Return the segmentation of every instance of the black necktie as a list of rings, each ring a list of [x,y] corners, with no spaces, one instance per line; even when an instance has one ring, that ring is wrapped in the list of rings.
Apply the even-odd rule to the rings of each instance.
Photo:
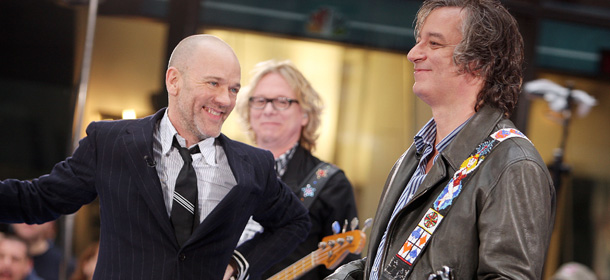
[[[198,205],[197,200],[197,179],[195,171],[192,165],[192,159],[191,154],[200,153],[199,145],[190,149],[181,147],[176,138],[174,138],[172,145],[177,148],[184,162],[184,164],[180,171],[176,181],[175,188],[173,195],[173,202],[171,214],[171,221],[173,225],[178,243],[181,247],[191,235],[195,227],[199,224],[199,220],[197,212]]]

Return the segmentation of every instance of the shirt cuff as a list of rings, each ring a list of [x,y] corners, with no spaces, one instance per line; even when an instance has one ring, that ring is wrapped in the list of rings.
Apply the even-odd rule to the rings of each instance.
[[[237,265],[236,270],[237,268],[237,275],[233,278],[231,279],[240,280],[245,280],[249,279],[249,265],[248,261],[244,258],[242,254],[236,250],[235,249],[232,257],[235,262]]]

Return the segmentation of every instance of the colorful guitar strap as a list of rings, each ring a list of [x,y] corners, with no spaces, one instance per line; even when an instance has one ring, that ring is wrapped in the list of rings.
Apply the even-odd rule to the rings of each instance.
[[[514,137],[518,137],[523,138],[529,141],[525,135],[516,129],[510,128],[499,130],[493,133],[482,142],[476,148],[462,164],[422,218],[401,248],[392,259],[385,269],[385,273],[389,274],[394,279],[406,279],[414,265],[421,255],[432,236],[447,214],[463,189],[466,181],[489,154],[498,144],[507,139]]]
[[[309,208],[317,196],[325,186],[327,182],[339,169],[338,167],[328,163],[320,162],[310,173],[303,181],[300,185],[300,189],[299,198],[308,210]]]

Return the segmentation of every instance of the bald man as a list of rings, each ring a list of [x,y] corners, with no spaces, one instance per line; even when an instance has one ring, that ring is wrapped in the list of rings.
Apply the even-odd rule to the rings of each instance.
[[[93,279],[247,279],[258,279],[261,273],[288,254],[306,237],[310,227],[307,211],[293,193],[275,176],[273,154],[232,140],[221,133],[221,126],[233,109],[240,86],[240,64],[231,47],[217,37],[206,35],[195,35],[186,38],[175,48],[170,59],[165,79],[169,106],[143,119],[93,122],[87,127],[87,136],[81,140],[73,155],[55,166],[51,173],[29,181],[9,179],[0,182],[0,222],[42,223],[76,211],[99,196],[101,223],[99,257]],[[255,216],[269,230],[236,248],[240,236],[250,216]]]

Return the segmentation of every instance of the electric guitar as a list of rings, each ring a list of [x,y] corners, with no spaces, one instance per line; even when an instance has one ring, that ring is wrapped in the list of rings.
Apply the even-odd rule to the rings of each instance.
[[[363,250],[366,240],[366,236],[364,232],[365,227],[363,230],[353,230],[325,237],[319,244],[319,248],[308,255],[302,258],[293,264],[272,276],[267,280],[289,280],[296,279],[319,265],[324,265],[329,269],[334,269],[350,252],[357,254]]]

